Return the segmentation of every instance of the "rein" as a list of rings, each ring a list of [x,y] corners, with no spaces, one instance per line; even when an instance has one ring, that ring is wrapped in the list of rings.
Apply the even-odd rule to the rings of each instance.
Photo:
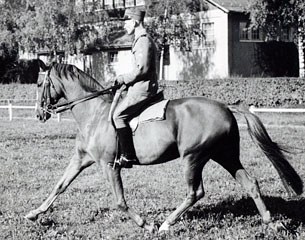
[[[51,104],[51,97],[50,90],[51,84],[54,89],[55,89],[54,85],[52,81],[49,76],[49,71],[48,71],[44,79],[43,86],[43,91],[41,99],[41,104],[40,108],[41,108],[43,112],[47,113],[54,114],[60,113],[65,111],[70,110],[76,105],[80,103],[84,102],[102,95],[107,94],[121,87],[121,85],[115,85],[106,89],[99,91],[95,92],[84,97],[80,97],[61,104]]]
[[[74,106],[78,104],[86,101],[108,93],[119,88],[120,87],[118,84],[117,86],[113,86],[109,88],[93,93],[88,95],[84,97],[77,98],[64,103],[59,104],[51,105],[51,109],[55,114],[58,113],[64,112],[64,111],[72,109]]]

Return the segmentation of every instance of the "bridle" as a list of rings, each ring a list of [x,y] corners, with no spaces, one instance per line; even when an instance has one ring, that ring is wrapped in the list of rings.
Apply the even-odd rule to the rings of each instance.
[[[52,104],[51,101],[51,87],[54,89],[55,93],[59,94],[56,90],[55,86],[50,76],[50,73],[51,69],[49,69],[45,74],[45,75],[42,86],[43,86],[42,94],[41,95],[39,108],[42,110],[43,114],[43,120],[47,120],[47,116],[46,118],[47,113],[51,114],[55,114],[70,110],[76,105],[80,103],[97,97],[103,95],[111,93],[113,93],[123,85],[115,85],[106,89],[99,91],[95,92],[84,97],[77,98],[63,103],[57,104]]]
[[[53,106],[51,103],[51,83],[53,88],[55,89],[54,85],[49,76],[50,72],[50,70],[48,70],[45,74],[44,79],[42,85],[43,88],[41,96],[39,108],[42,110],[43,114],[43,119],[44,121],[47,120],[47,113],[52,114],[54,114],[53,107]]]

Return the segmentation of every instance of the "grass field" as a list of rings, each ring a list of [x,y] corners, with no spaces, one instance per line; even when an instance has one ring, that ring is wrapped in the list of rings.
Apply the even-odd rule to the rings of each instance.
[[[203,174],[206,196],[185,214],[169,233],[161,235],[152,235],[138,227],[115,207],[109,185],[102,174],[101,170],[96,164],[82,173],[72,184],[64,194],[59,197],[50,210],[35,222],[28,221],[23,218],[29,211],[39,206],[49,193],[63,172],[73,151],[76,128],[74,122],[68,121],[57,122],[53,120],[43,124],[33,120],[15,120],[11,122],[1,118],[0,123],[0,163],[0,239],[139,239],[305,239],[305,201],[303,196],[293,199],[288,198],[274,168],[251,141],[243,125],[241,129],[241,161],[252,176],[256,177],[260,185],[262,193],[275,221],[280,220],[296,230],[295,234],[275,231],[262,223],[259,215],[252,201],[228,173],[215,163],[209,162],[204,169]],[[186,187],[183,174],[183,163],[178,160],[162,165],[146,167],[136,167],[122,172],[127,202],[149,221],[161,224],[165,219],[186,196]],[[262,116],[268,127],[269,132],[275,141],[289,146],[296,153],[288,155],[291,163],[305,181],[305,129],[301,117],[296,127],[279,127],[284,121],[268,120],[267,116]]]

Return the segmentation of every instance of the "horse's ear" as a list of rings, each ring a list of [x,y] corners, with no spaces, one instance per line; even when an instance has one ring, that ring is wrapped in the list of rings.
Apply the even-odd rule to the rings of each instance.
[[[47,66],[42,60],[38,59],[37,58],[39,67],[42,71],[46,71],[50,69],[50,66]]]

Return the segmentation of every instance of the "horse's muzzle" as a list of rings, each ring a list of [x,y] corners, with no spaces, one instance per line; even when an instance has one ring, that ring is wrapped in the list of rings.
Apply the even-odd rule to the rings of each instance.
[[[38,120],[44,123],[45,122],[49,119],[51,118],[51,114],[46,111],[43,109],[37,109],[36,112],[36,116]]]

